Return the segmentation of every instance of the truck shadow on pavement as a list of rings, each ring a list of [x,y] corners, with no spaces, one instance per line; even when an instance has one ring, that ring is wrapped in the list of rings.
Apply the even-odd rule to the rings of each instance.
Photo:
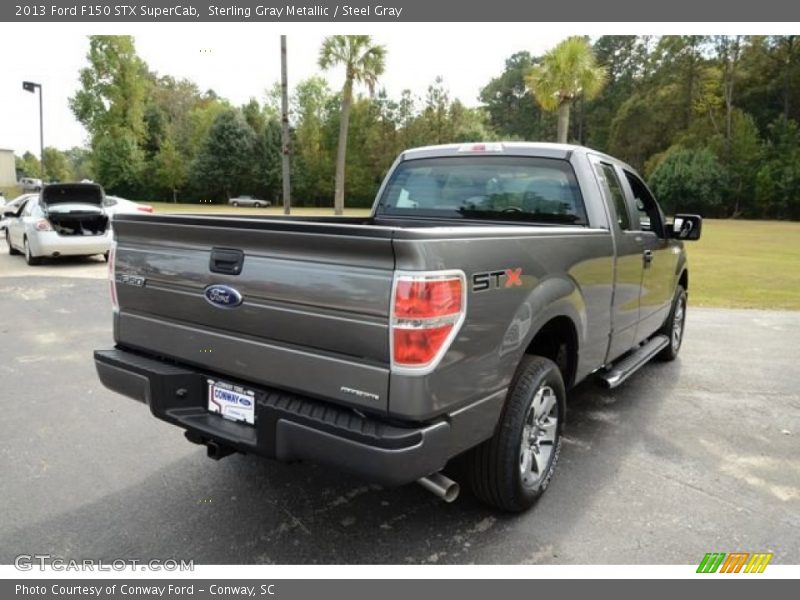
[[[559,555],[559,541],[595,508],[597,497],[612,483],[621,463],[633,452],[680,453],[665,437],[653,433],[649,421],[665,404],[680,371],[680,361],[669,364],[652,363],[612,393],[588,381],[571,392],[564,444],[558,471],[548,492],[533,509],[522,515],[504,515],[481,505],[467,492],[449,506],[414,484],[388,491],[325,467],[305,463],[285,465],[251,456],[234,455],[217,463],[205,458],[203,447],[148,474],[142,481],[57,516],[6,533],[0,554],[0,562],[11,563],[16,553],[46,553],[66,559],[161,559],[192,560],[197,564],[262,564],[549,563],[570,562],[570,556]]]

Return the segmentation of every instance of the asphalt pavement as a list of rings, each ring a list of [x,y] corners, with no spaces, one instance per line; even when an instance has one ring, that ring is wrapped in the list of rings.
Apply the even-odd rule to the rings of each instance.
[[[186,442],[180,430],[153,418],[145,406],[103,389],[95,375],[91,350],[111,346],[111,317],[103,259],[76,259],[32,267],[4,253],[0,258],[0,487],[0,563],[11,563],[17,554],[47,553],[60,558],[193,559],[197,564],[280,563],[504,563],[697,564],[706,552],[774,552],[773,563],[800,563],[800,312],[690,309],[685,343],[676,363],[651,363],[612,393],[588,382],[571,393],[565,442],[557,473],[548,492],[531,511],[514,517],[491,511],[466,494],[449,506],[415,485],[387,491],[334,470],[306,463],[286,465],[238,454],[217,462],[207,459],[203,448]]]

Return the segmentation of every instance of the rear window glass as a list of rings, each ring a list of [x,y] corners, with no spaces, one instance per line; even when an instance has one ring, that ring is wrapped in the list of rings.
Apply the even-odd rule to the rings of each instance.
[[[480,155],[411,160],[399,163],[381,197],[379,212],[384,215],[534,222],[559,224],[586,225],[586,217],[583,202],[573,169],[567,161],[558,159]]]

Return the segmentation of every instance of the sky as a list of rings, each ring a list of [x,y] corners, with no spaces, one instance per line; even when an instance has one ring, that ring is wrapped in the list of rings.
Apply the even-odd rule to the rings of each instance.
[[[21,81],[29,80],[43,84],[45,145],[63,149],[87,143],[87,134],[68,108],[68,99],[78,89],[78,71],[87,64],[88,32],[59,28],[48,32],[46,44],[37,44],[32,25],[0,32],[4,54],[14,47],[18,49],[0,68],[0,148],[10,148],[20,155],[27,150],[39,155],[39,130],[38,97],[22,89]],[[519,30],[508,35],[474,38],[468,28],[455,25],[414,24],[410,26],[396,26],[370,35],[387,49],[386,71],[379,83],[394,98],[407,88],[421,97],[437,76],[442,76],[453,98],[459,98],[469,106],[476,106],[480,88],[502,72],[506,58],[521,50],[541,53],[564,37],[565,32]],[[252,96],[263,102],[267,88],[280,79],[280,32],[276,28],[249,24],[223,24],[211,30],[202,26],[152,26],[133,33],[138,53],[155,72],[193,80],[201,90],[212,89],[236,105],[245,104]],[[287,32],[289,86],[314,75],[326,76],[333,90],[342,86],[343,70],[321,71],[317,65],[319,48],[326,32],[304,31],[320,27],[305,27],[303,31]]]
[[[263,102],[266,90],[280,79],[280,33],[288,36],[289,87],[313,75],[324,75],[334,90],[342,85],[343,69],[321,72],[317,65],[318,50],[326,34],[368,34],[387,48],[386,70],[379,83],[396,99],[406,87],[421,97],[437,76],[442,76],[453,97],[475,107],[480,88],[503,71],[505,59],[522,49],[539,56],[569,35],[638,34],[796,34],[794,23],[470,23],[249,23],[142,23],[90,24],[72,23],[0,23],[0,148],[39,153],[38,98],[22,89],[22,80],[40,82],[44,88],[44,123],[45,145],[64,149],[86,143],[86,133],[69,110],[68,99],[78,88],[78,71],[87,64],[88,34],[133,34],[139,54],[156,73],[193,80],[201,90],[212,89],[238,106],[254,97]]]

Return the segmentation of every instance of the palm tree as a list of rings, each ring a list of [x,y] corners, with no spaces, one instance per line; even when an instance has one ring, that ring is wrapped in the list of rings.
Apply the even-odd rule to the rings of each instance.
[[[593,50],[585,38],[578,36],[573,36],[564,40],[551,50],[545,54],[540,64],[534,66],[525,79],[526,84],[544,110],[558,113],[557,141],[562,144],[567,142],[571,102],[577,97],[582,95],[585,100],[590,100],[596,97],[604,87],[607,77],[606,68],[597,65]]]
[[[324,38],[319,57],[319,67],[326,69],[339,65],[344,65],[346,74],[341,101],[340,124],[336,165],[334,206],[336,215],[343,215],[344,203],[344,184],[348,129],[353,87],[354,83],[364,83],[372,95],[379,76],[384,72],[386,51],[383,46],[373,44],[371,37],[366,35],[335,35]]]

